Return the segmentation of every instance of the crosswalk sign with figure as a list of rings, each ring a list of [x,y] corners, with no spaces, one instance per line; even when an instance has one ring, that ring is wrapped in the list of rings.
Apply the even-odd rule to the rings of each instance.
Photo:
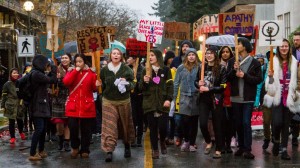
[[[18,57],[33,57],[35,54],[35,45],[34,36],[18,36]]]

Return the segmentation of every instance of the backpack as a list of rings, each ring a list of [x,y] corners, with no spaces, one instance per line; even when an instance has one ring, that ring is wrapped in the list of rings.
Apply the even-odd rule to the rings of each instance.
[[[16,81],[16,92],[19,99],[23,99],[25,101],[30,101],[33,95],[32,91],[32,87],[31,82],[32,71],[30,72],[24,76],[20,78]]]

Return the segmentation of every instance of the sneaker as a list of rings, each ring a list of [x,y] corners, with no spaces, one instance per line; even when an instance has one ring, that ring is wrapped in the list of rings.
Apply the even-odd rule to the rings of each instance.
[[[167,147],[165,141],[160,141],[161,153],[164,154],[162,155],[167,154]]]
[[[153,150],[152,153],[152,159],[159,159],[159,150]]]
[[[268,148],[270,141],[269,139],[264,139],[264,143],[262,147],[262,149],[266,150]]]
[[[274,156],[278,156],[279,152],[279,143],[274,143],[272,150],[272,152]]]
[[[78,149],[72,149],[71,156],[72,159],[76,159],[78,155],[79,151]]]
[[[49,155],[44,151],[37,153],[42,157],[40,158],[45,158]]]
[[[42,160],[42,158],[37,152],[34,156],[30,156],[28,159],[31,161],[37,161]]]
[[[214,154],[213,155],[213,159],[220,159],[222,157],[221,153],[214,152],[216,153]]]
[[[64,146],[64,150],[68,152],[71,151],[70,146],[68,141],[64,141],[63,148]]]
[[[175,144],[178,148],[180,146],[182,142],[180,138],[177,138],[175,142]]]
[[[235,137],[232,137],[231,140],[231,145],[229,146],[233,147],[237,147],[237,142]]]
[[[130,158],[131,156],[131,151],[130,146],[129,148],[125,148],[124,153],[124,158]]]
[[[245,157],[243,158],[250,159],[254,159],[256,157],[250,152],[244,152],[243,156]]]
[[[181,151],[190,151],[190,147],[189,142],[184,142],[181,146]]]
[[[168,145],[174,145],[174,140],[172,139],[166,139],[166,145],[170,146]]]
[[[20,136],[22,140],[26,140],[26,137],[24,133],[20,133]]]
[[[196,145],[190,145],[189,150],[191,152],[196,152],[197,150],[198,149],[194,146]]]
[[[15,138],[11,138],[9,142],[11,143],[9,144],[15,144],[16,139]]]

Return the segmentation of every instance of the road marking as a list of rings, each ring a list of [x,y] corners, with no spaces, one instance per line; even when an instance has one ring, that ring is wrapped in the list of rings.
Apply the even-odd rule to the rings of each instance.
[[[153,168],[152,152],[151,148],[150,137],[150,131],[148,128],[145,134],[144,141],[144,154],[145,152],[144,159],[144,168]]]

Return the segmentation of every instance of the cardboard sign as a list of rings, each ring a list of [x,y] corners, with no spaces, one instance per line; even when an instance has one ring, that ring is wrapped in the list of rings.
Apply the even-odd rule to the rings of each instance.
[[[135,38],[128,38],[126,41],[126,55],[129,56],[142,57],[146,57],[147,55],[147,43],[145,42],[141,42],[139,41]],[[154,45],[151,45],[151,49],[153,46]]]
[[[164,22],[147,20],[140,20],[139,23],[137,33],[137,40],[140,41],[148,42],[150,43],[161,44],[163,34],[164,26]]]
[[[260,21],[259,40],[259,46],[281,46],[283,41],[284,34],[282,29],[284,28],[282,20],[268,20],[270,21],[265,20],[264,21]]]
[[[52,57],[52,51],[48,49],[47,49],[46,45],[47,47],[47,33],[38,33],[38,40],[40,48],[42,54],[47,57],[50,58]],[[57,37],[58,37],[58,48],[57,52],[54,52],[55,59],[56,58],[57,58],[63,55],[64,53],[64,47],[63,36],[60,32]]]
[[[263,129],[263,112],[261,111],[253,111],[252,113],[251,122],[251,126],[253,130]]]
[[[198,39],[201,34],[205,34],[215,32],[219,32],[219,15],[217,14],[211,14],[207,15],[204,15],[199,19],[197,21],[193,23],[193,40],[198,40]]]
[[[165,22],[164,25],[164,37],[168,39],[177,40],[190,40],[190,25],[189,23],[181,22]]]
[[[219,33],[222,34],[232,34],[230,35],[239,34],[252,34],[254,30],[254,25],[253,27],[254,21],[254,16],[255,18],[254,12],[246,12],[242,13],[227,13],[219,14]]]
[[[18,36],[18,56],[21,57],[33,57],[35,54],[35,43],[34,36],[29,36],[29,35],[27,36]]]
[[[85,29],[78,31],[77,32],[77,41],[78,49],[79,53],[94,52],[99,50],[103,50],[109,48],[109,41],[114,41],[114,38],[116,30],[115,27],[111,26],[102,26],[98,27],[89,27]],[[110,34],[110,39],[108,39],[108,34]]]

